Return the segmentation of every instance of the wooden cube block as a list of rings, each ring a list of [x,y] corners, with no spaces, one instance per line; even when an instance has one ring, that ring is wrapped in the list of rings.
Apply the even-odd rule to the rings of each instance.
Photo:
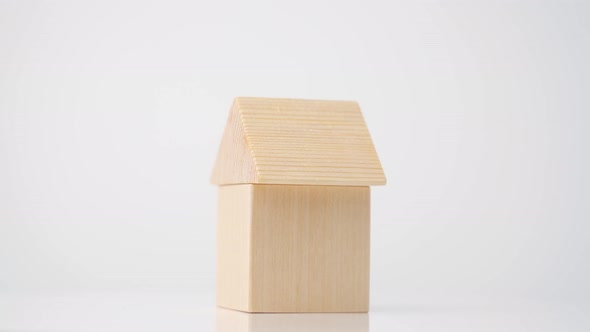
[[[245,184],[219,187],[217,297],[219,306],[251,312],[368,312],[369,283],[370,187],[351,186],[261,185]]]

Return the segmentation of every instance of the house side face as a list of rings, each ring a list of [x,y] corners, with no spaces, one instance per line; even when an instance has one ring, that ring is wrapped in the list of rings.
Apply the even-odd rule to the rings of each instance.
[[[238,185],[234,186],[223,186],[219,188],[217,218],[217,236],[216,295],[218,305],[228,308],[244,311],[250,311],[250,299],[251,241],[252,191],[250,185]]]

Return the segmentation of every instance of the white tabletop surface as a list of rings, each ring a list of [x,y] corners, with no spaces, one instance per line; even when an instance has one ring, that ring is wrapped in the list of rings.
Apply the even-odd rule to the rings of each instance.
[[[527,302],[515,303],[462,304],[440,301],[407,304],[385,305],[373,305],[369,314],[249,314],[215,307],[212,296],[187,292],[95,292],[52,294],[6,294],[0,298],[0,331],[218,331],[253,331],[414,331],[590,331],[590,306],[572,303]]]

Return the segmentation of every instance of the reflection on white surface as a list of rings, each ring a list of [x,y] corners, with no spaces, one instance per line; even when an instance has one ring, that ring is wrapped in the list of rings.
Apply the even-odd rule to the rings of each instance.
[[[318,331],[361,332],[369,332],[369,318],[368,314],[362,313],[290,313],[253,314],[220,308],[218,308],[216,314],[216,332],[250,332],[285,331],[309,331],[313,332]]]
[[[164,331],[185,332],[265,332],[334,331],[355,332],[360,331],[383,332],[425,331],[480,332],[519,332],[523,331],[546,332],[560,331],[575,332],[590,332],[590,305],[586,303],[565,302],[561,303],[545,302],[526,302],[520,303],[503,300],[495,303],[483,304],[475,302],[453,305],[447,297],[438,303],[401,302],[394,304],[374,304],[369,314],[251,314],[216,308],[214,295],[195,292],[112,292],[87,293],[0,293],[0,332],[14,331],[23,332],[86,332],[136,332]]]

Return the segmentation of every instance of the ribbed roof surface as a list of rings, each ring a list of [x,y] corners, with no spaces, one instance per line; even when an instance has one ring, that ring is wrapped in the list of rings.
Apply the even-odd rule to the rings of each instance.
[[[385,185],[385,176],[357,102],[255,98],[239,97],[235,99],[224,135],[211,181],[218,185],[244,183],[332,185]]]

